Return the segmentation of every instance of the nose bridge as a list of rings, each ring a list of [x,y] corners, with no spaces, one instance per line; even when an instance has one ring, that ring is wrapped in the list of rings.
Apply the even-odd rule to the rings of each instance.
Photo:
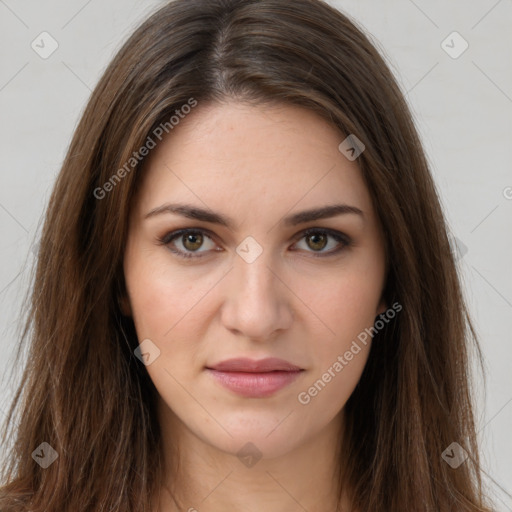
[[[247,246],[243,243],[239,245],[231,274],[230,292],[226,300],[224,311],[224,322],[226,327],[237,330],[249,337],[258,338],[263,338],[271,334],[274,330],[288,327],[291,317],[286,289],[280,281],[273,267],[273,259],[270,251],[259,249],[249,241]]]
[[[250,241],[241,244],[237,249],[238,254],[234,263],[234,278],[236,282],[237,296],[245,301],[254,302],[253,307],[260,307],[264,304],[270,305],[278,300],[277,294],[281,293],[276,282],[277,278],[271,270],[273,259],[269,250],[263,250],[263,247],[254,247]],[[246,254],[242,253],[248,248],[249,250]]]

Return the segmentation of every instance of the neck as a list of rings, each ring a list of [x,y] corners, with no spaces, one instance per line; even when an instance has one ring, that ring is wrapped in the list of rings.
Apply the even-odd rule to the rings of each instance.
[[[158,506],[153,509],[159,512],[197,511],[206,512],[223,512],[227,510],[264,510],[268,512],[293,512],[304,509],[310,512],[341,511],[350,512],[346,493],[342,491],[340,503],[340,485],[339,468],[342,427],[342,413],[338,416],[321,431],[314,433],[306,442],[302,442],[286,453],[271,458],[263,457],[258,460],[258,451],[256,447],[247,444],[243,456],[223,451],[199,438],[180,421],[164,403],[159,411],[162,428],[162,445],[165,465],[161,492]]]

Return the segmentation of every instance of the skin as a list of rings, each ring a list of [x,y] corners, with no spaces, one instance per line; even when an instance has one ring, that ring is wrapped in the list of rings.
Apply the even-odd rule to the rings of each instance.
[[[163,452],[166,465],[165,483],[154,500],[154,511],[172,512],[178,509],[168,491],[174,483],[181,510],[212,512],[231,510],[281,512],[335,510],[337,456],[343,433],[343,408],[360,378],[369,353],[370,341],[308,404],[299,403],[298,394],[308,390],[350,347],[357,335],[374,324],[375,317],[387,309],[382,297],[386,271],[383,235],[357,161],[349,161],[337,148],[345,136],[311,111],[293,106],[255,107],[233,101],[221,104],[200,104],[150,153],[143,179],[131,212],[124,268],[128,296],[123,305],[125,315],[132,315],[140,342],[148,338],[161,352],[146,368],[159,394],[158,414],[163,438]],[[268,398],[246,398],[233,393],[214,380],[204,367],[234,357],[280,357],[304,369],[295,381]],[[218,212],[233,219],[233,229],[167,212],[145,217],[148,212],[166,203],[185,203]],[[290,227],[282,223],[283,216],[339,202],[359,208],[364,214],[343,214]],[[181,228],[206,229],[202,241],[189,243],[181,235],[165,246],[158,239]],[[251,264],[238,255],[235,249],[250,235],[264,250]],[[346,246],[335,239],[300,235],[306,228],[333,229],[349,236],[352,242]],[[235,454],[250,441],[263,457],[250,468]],[[171,252],[171,247],[204,257],[185,259]],[[343,510],[351,510],[344,494]],[[174,465],[179,455],[180,467],[178,475]]]

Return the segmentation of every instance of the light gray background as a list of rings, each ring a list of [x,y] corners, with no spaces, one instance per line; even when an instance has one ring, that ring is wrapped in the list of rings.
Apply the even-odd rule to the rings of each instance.
[[[512,249],[512,0],[447,1],[406,0],[342,0],[329,2],[362,24],[389,61],[412,108],[436,179],[453,235],[457,238],[466,293],[480,337],[487,368],[487,390],[484,398],[482,379],[475,382],[479,393],[478,423],[484,458],[483,466],[508,492],[512,492],[512,388],[511,367],[512,295],[511,261]],[[111,57],[139,22],[163,2],[124,0],[74,0],[68,1],[0,0],[0,107],[1,111],[0,270],[0,372],[22,363],[11,359],[18,340],[17,319],[27,285],[39,221],[77,122],[93,88]],[[30,46],[43,30],[49,32],[60,46],[48,59],[42,59]],[[467,50],[455,59],[447,54],[441,43],[455,30],[470,44]],[[13,392],[13,383],[3,379],[0,394],[0,422]],[[494,485],[498,510],[512,511],[512,500]],[[461,50],[461,42],[450,37],[445,44]]]

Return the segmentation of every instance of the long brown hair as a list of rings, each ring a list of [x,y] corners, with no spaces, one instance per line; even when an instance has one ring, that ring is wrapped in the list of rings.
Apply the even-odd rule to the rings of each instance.
[[[342,479],[349,487],[354,508],[361,512],[485,511],[468,373],[472,349],[479,356],[477,341],[465,306],[438,196],[407,104],[387,65],[364,33],[342,13],[320,0],[176,0],[163,6],[137,29],[110,63],[91,96],[70,145],[47,209],[28,315],[22,341],[31,340],[27,363],[8,416],[2,441],[13,438],[2,476],[0,503],[1,512],[148,511],[161,474],[160,433],[155,410],[156,389],[134,351],[138,343],[132,320],[121,313],[119,301],[124,292],[122,265],[130,206],[145,163],[138,151],[159,126],[168,121],[182,105],[234,99],[255,105],[287,103],[313,110],[346,135],[355,134],[367,147],[357,160],[384,229],[389,266],[385,294],[388,305],[397,301],[404,308],[394,321],[377,334],[359,384],[347,404]],[[456,470],[446,463],[441,454],[455,441],[470,455]],[[42,470],[31,454],[45,441],[59,454],[54,463]]]

